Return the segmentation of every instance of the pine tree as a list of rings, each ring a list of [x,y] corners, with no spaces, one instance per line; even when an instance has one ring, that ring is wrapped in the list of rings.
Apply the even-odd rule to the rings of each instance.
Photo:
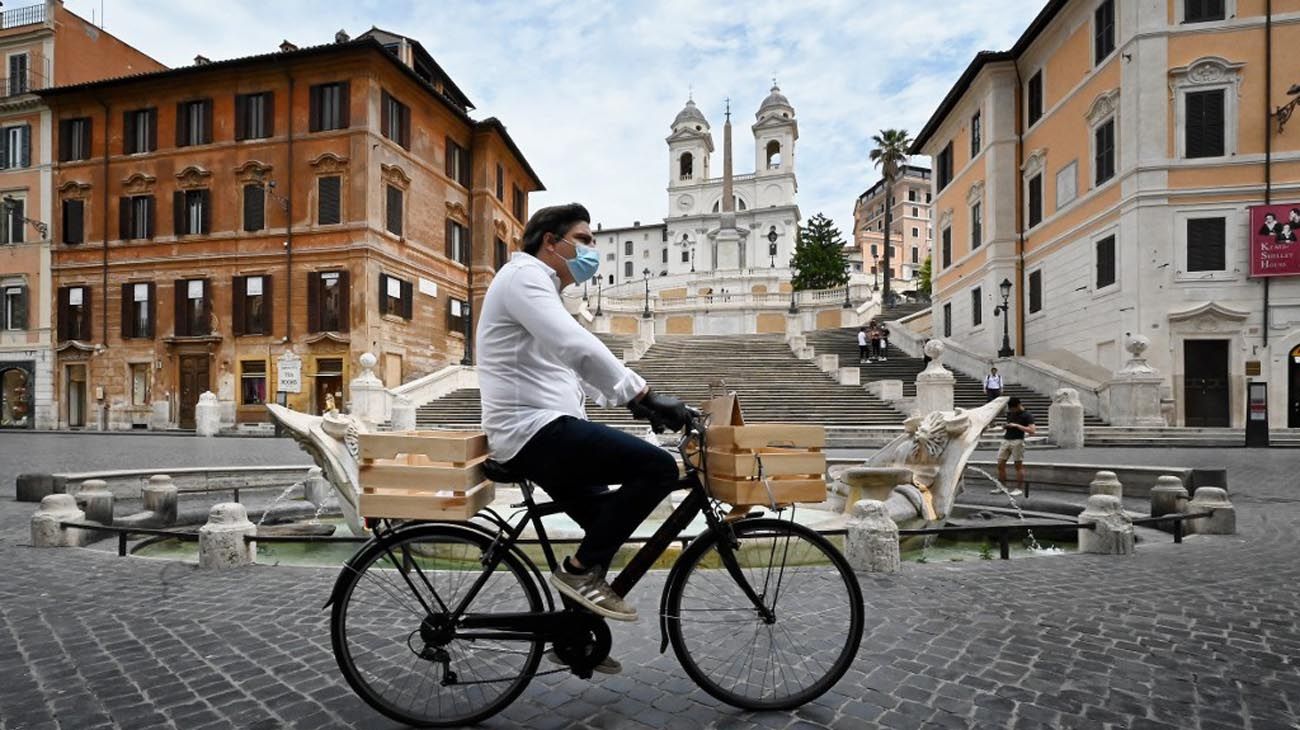
[[[845,243],[839,231],[830,219],[819,213],[809,220],[807,226],[799,229],[791,265],[794,272],[793,284],[794,290],[810,290],[830,288],[845,285],[849,278]]]

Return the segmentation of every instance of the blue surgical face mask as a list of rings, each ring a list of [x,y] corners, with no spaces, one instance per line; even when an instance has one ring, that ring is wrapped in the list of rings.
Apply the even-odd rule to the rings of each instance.
[[[597,274],[600,262],[599,252],[593,247],[562,239],[574,246],[577,255],[572,259],[565,259],[567,265],[575,283],[587,281]]]

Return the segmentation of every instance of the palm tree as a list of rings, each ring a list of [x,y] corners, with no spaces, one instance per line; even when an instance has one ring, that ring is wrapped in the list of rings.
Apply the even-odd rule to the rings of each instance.
[[[886,129],[871,137],[875,147],[870,153],[870,158],[877,167],[881,169],[885,183],[884,262],[884,284],[881,303],[887,304],[892,301],[891,290],[891,253],[890,236],[892,224],[892,198],[895,182],[902,166],[906,163],[912,141],[907,131],[898,129]]]

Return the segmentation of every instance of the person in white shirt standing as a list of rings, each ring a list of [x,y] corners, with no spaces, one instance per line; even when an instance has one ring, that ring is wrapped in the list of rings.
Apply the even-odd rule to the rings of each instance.
[[[1003,389],[1003,380],[996,367],[992,367],[984,380],[983,386],[983,390],[986,397],[986,403],[1000,396]]]
[[[603,407],[626,405],[636,417],[648,420],[657,428],[683,429],[692,413],[680,400],[653,392],[640,375],[628,368],[566,311],[559,294],[564,287],[593,278],[600,266],[586,208],[576,203],[539,209],[525,225],[522,248],[498,271],[484,298],[477,334],[482,421],[494,459],[543,488],[586,532],[578,548],[550,578],[557,590],[591,611],[611,619],[636,621],[636,610],[609,586],[604,575],[619,548],[668,493],[678,487],[678,467],[670,453],[631,434],[586,420],[585,396]]]
[[[861,327],[857,335],[859,358],[859,364],[865,363],[867,359],[869,351],[868,337],[866,327]]]

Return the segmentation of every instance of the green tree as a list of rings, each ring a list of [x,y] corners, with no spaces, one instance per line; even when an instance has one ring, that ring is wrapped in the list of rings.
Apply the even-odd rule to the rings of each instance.
[[[847,254],[844,241],[839,230],[835,227],[832,220],[819,213],[809,220],[807,226],[799,228],[791,266],[794,271],[793,286],[795,290],[825,289],[846,284],[849,278]]]
[[[927,297],[931,295],[931,273],[932,259],[928,255],[917,273],[917,281],[916,288],[919,293]]]
[[[882,302],[891,302],[891,250],[890,237],[892,230],[892,217],[894,184],[902,167],[907,161],[912,141],[906,130],[894,129],[885,129],[871,138],[875,146],[869,155],[874,164],[881,169],[885,182],[886,201],[885,208],[883,258],[884,283],[882,297]]]

